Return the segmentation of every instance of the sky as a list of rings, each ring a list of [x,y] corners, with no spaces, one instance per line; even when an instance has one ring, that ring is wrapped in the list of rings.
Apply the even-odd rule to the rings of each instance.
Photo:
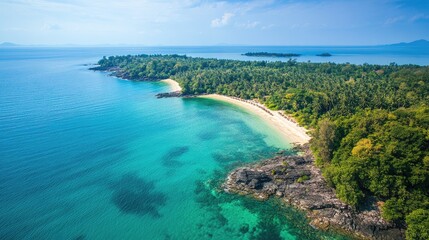
[[[313,45],[373,45],[412,41],[420,39],[429,39],[429,0],[261,0],[248,1],[238,0],[226,1],[204,0],[77,0],[0,0],[0,42],[11,42],[19,44],[41,44],[52,45],[73,44],[80,45],[117,44],[160,46],[203,45]]]

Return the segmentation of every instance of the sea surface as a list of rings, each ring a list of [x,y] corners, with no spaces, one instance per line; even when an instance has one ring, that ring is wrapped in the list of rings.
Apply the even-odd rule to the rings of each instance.
[[[274,156],[281,149],[290,149],[290,144],[286,142],[269,126],[256,116],[232,105],[207,99],[155,98],[155,94],[170,90],[168,85],[158,82],[133,82],[111,77],[107,73],[90,71],[89,66],[104,56],[147,53],[176,53],[194,56],[241,59],[242,49],[204,48],[200,47],[160,48],[30,48],[0,48],[0,239],[232,239],[348,239],[339,235],[315,230],[310,226],[302,213],[275,200],[259,202],[250,198],[227,194],[221,191],[221,184],[228,172],[235,167]],[[412,59],[414,64],[428,64],[428,57],[402,56],[392,60],[398,63]],[[392,61],[387,55],[368,59],[387,59]]]

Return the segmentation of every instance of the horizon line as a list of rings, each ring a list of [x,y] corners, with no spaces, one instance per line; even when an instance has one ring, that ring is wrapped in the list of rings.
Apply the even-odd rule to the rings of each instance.
[[[385,46],[401,44],[407,44],[419,41],[424,41],[429,42],[428,40],[424,39],[419,39],[409,42],[401,42],[378,44],[367,45],[363,45],[355,44],[357,45],[349,44],[317,45],[296,45],[292,44],[290,45],[270,44],[266,45],[254,44],[228,44],[224,43],[214,44],[194,45],[190,44],[166,45],[137,44],[128,44],[124,43],[114,44],[103,43],[97,44],[73,44],[69,43],[59,44],[20,44],[12,42],[4,42],[0,43],[0,47],[223,47],[221,46],[229,47],[227,46],[234,47],[364,47]]]

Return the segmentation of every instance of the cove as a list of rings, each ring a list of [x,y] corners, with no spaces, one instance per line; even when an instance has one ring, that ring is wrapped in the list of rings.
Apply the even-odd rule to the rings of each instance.
[[[254,199],[223,193],[220,186],[229,171],[238,166],[271,157],[280,150],[290,148],[272,129],[256,116],[232,105],[209,99],[154,98],[157,93],[168,91],[168,85],[161,83],[134,82],[113,78],[104,73],[89,71],[85,64],[96,62],[103,54],[112,55],[118,49],[104,50],[87,48],[79,51],[16,49],[7,50],[0,63],[0,160],[0,239],[322,239],[345,239],[341,236],[314,230],[300,212],[274,200],[259,202]]]

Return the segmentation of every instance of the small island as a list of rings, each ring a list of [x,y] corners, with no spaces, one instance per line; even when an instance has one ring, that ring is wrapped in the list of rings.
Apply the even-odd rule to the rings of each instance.
[[[326,57],[330,57],[333,55],[329,53],[320,53],[322,54],[318,54],[315,56]]]
[[[301,54],[291,53],[278,53],[260,52],[249,52],[247,53],[241,54],[245,56],[256,57],[297,57],[301,56]]]

